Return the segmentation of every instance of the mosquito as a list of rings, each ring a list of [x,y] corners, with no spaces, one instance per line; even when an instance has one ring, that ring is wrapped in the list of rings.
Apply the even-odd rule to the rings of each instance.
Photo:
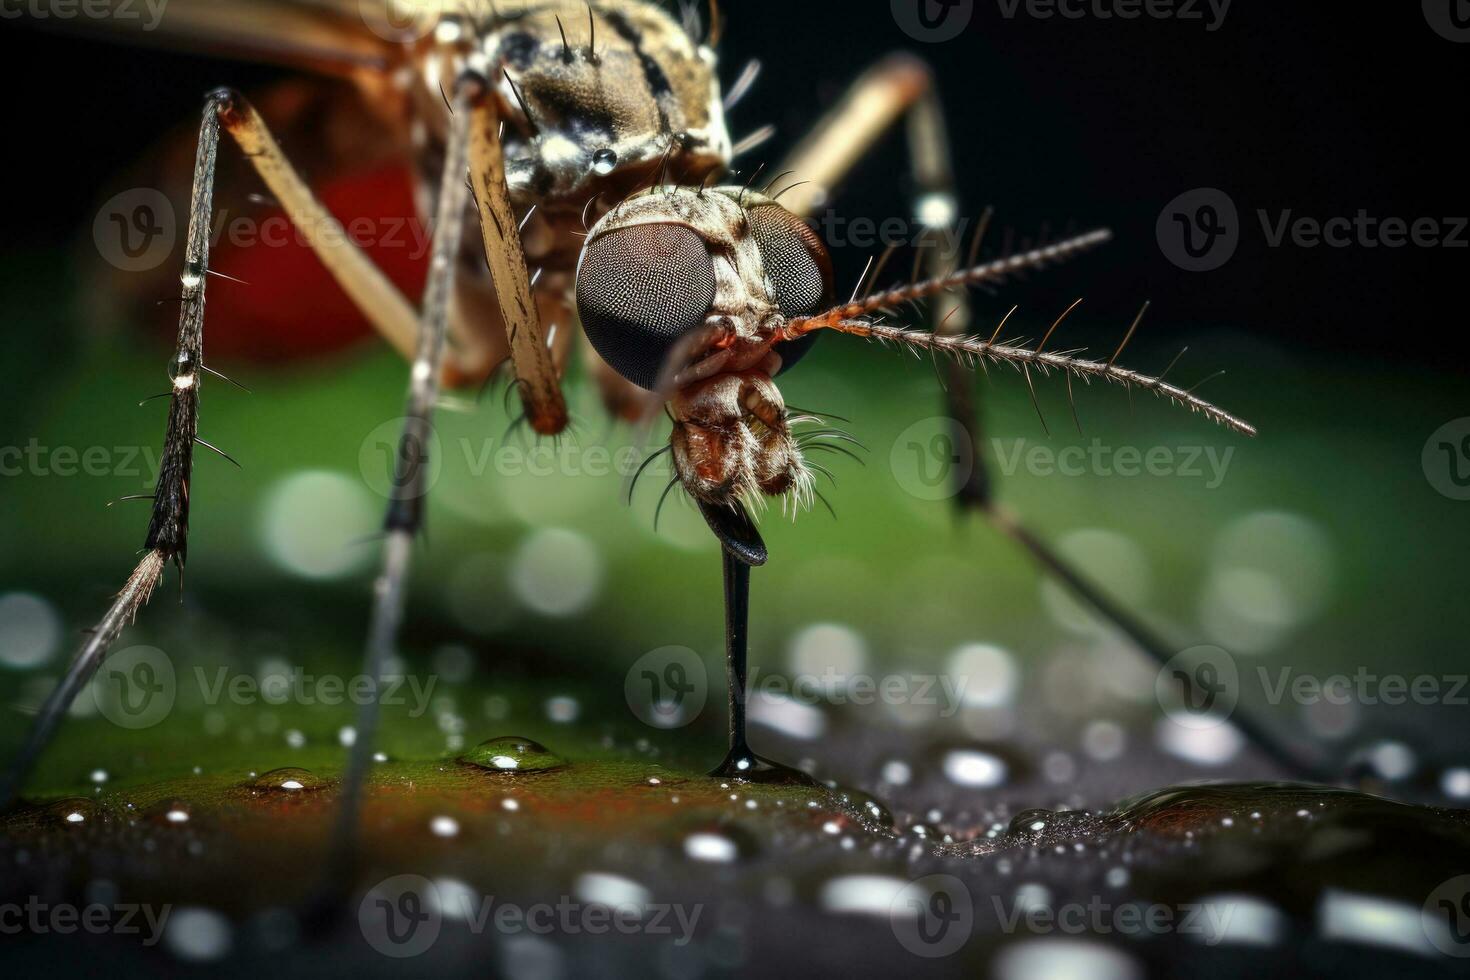
[[[748,571],[766,552],[743,506],[769,494],[811,502],[815,444],[802,445],[772,378],[799,358],[819,330],[849,333],[950,357],[957,370],[946,387],[949,410],[979,440],[965,358],[1000,361],[1041,373],[1055,370],[1151,390],[1244,431],[1240,422],[1162,380],[1068,355],[967,338],[966,285],[997,285],[1104,243],[1103,230],[977,265],[978,234],[967,266],[929,249],[924,277],[907,286],[835,306],[827,252],[805,222],[888,129],[905,122],[918,212],[927,229],[943,233],[956,218],[954,178],[939,96],[931,72],[915,58],[896,55],[866,72],[775,172],[798,180],[771,198],[748,187],[704,189],[773,132],[766,126],[738,143],[730,139],[725,114],[751,86],[759,67],[748,67],[725,95],[718,79],[719,10],[710,0],[707,36],[695,5],[685,5],[682,20],[647,0],[507,0],[452,6],[429,0],[390,0],[412,27],[401,40],[363,29],[366,0],[173,0],[160,32],[168,39],[350,78],[386,117],[419,172],[424,212],[434,216],[428,281],[417,309],[357,248],[288,160],[255,107],[239,93],[221,89],[206,99],[194,163],[177,345],[169,366],[169,416],[144,556],[47,701],[0,792],[0,806],[12,801],[73,699],[173,564],[182,575],[187,556],[194,446],[219,450],[198,436],[200,393],[210,368],[203,353],[211,220],[221,129],[232,139],[344,291],[386,340],[411,360],[410,383],[364,657],[366,675],[379,678],[398,641],[413,543],[423,525],[429,426],[444,384],[477,383],[508,362],[532,430],[554,436],[568,424],[561,384],[575,322],[584,325],[587,362],[613,415],[640,420],[665,402],[676,420],[671,448],[680,480],[724,544],[732,712],[731,769],[743,773],[756,767],[742,733]],[[957,496],[1022,544],[1041,564],[1161,660],[1168,650],[994,501],[983,473]],[[349,854],[378,720],[372,700],[363,707],[344,779],[338,845]],[[878,310],[930,298],[932,333],[903,330],[875,320]],[[657,285],[631,273],[639,267],[657,271]]]

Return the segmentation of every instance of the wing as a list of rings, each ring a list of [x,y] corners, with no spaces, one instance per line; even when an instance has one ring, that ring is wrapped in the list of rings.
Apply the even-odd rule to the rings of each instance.
[[[38,18],[31,21],[37,27],[83,33],[128,44],[169,47],[185,51],[283,65],[336,75],[389,67],[409,55],[408,43],[428,32],[439,6],[434,0],[130,0],[89,0],[88,10],[105,9],[105,13],[72,19]]]

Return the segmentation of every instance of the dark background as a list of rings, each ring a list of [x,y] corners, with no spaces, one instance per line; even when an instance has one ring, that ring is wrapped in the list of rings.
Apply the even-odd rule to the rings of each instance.
[[[1143,298],[1155,301],[1150,341],[1168,342],[1184,324],[1242,329],[1301,358],[1353,354],[1445,365],[1465,349],[1460,331],[1436,329],[1453,323],[1462,307],[1466,249],[1268,248],[1256,209],[1324,219],[1366,211],[1377,218],[1444,218],[1468,214],[1461,158],[1452,149],[1470,49],[1437,36],[1417,3],[1357,6],[1236,0],[1219,30],[1208,32],[1206,19],[1035,19],[1022,8],[1008,20],[997,0],[977,0],[967,31],[954,41],[907,45],[936,66],[953,128],[966,213],[996,204],[1001,225],[1022,234],[1105,223],[1119,234],[1103,256],[1076,263],[1062,282],[1045,275],[1038,305],[1046,312],[1084,294],[1096,328],[1121,329]],[[223,83],[250,89],[281,74],[273,69],[104,44],[2,23],[0,37],[9,192],[0,213],[0,247],[27,251],[84,237],[110,178],[147,152],[161,134],[196,115],[204,91]],[[773,163],[851,78],[905,38],[884,1],[740,0],[727,3],[723,74],[728,85],[750,52],[761,51],[766,73],[731,121],[737,136],[773,121],[781,134],[765,151]],[[1184,273],[1160,254],[1153,229],[1161,211],[1176,195],[1200,186],[1221,187],[1239,206],[1244,233],[1236,258],[1215,273]],[[835,206],[847,217],[907,215],[901,138],[894,136],[873,154]],[[867,256],[850,249],[837,257],[847,282],[857,277]]]

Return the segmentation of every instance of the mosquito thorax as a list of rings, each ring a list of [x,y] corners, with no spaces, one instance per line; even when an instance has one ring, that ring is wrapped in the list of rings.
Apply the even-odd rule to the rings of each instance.
[[[721,99],[715,51],[694,38],[667,12],[647,0],[548,0],[531,5],[507,0],[479,23],[460,23],[428,40],[422,58],[422,105],[439,116],[433,128],[442,131],[445,122],[441,86],[447,87],[460,66],[477,70],[492,84],[505,122],[503,137],[510,191],[517,205],[537,204],[542,212],[568,211],[580,218],[589,201],[598,196],[610,204],[654,179],[661,167],[683,180],[698,180],[727,168],[733,151]],[[474,48],[465,53],[465,38],[477,38]]]

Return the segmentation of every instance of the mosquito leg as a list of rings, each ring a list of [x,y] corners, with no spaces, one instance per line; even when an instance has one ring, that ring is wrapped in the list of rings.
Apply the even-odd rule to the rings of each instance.
[[[482,87],[469,114],[469,156],[470,176],[479,210],[484,249],[509,341],[510,351],[529,422],[536,432],[552,436],[562,431],[568,422],[567,411],[557,372],[538,311],[506,179],[504,157],[499,134],[501,121],[494,94]]]
[[[423,525],[427,488],[427,457],[433,409],[438,398],[447,344],[449,310],[470,193],[465,177],[469,162],[471,107],[483,91],[483,81],[467,73],[456,84],[451,103],[452,113],[436,219],[429,278],[426,286],[421,329],[411,371],[404,426],[392,481],[397,491],[388,508],[382,570],[374,585],[374,603],[365,649],[365,675],[375,679],[375,690],[380,690],[386,665],[396,646],[403,615],[413,542]],[[333,879],[348,872],[355,850],[363,789],[371,763],[379,713],[376,698],[369,698],[359,708],[356,733],[343,781]]]
[[[340,221],[321,204],[281,150],[262,118],[244,98],[231,91],[216,94],[229,102],[230,111],[221,115],[222,125],[240,147],[299,233],[352,301],[380,333],[405,358],[413,359],[418,354],[419,326],[418,312],[346,233]],[[473,374],[478,365],[464,364],[450,351],[450,364],[462,374]]]
[[[193,451],[197,439],[199,399],[203,378],[203,332],[213,193],[221,123],[235,108],[231,94],[218,92],[211,95],[204,110],[196,156],[184,269],[181,275],[181,307],[177,347],[168,367],[172,385],[163,453],[145,545],[146,552],[109,609],[72,660],[61,681],[45,701],[17,759],[0,782],[0,809],[14,800],[81,689],[92,679],[122,629],[133,620],[159,583],[167,564],[173,561],[182,577],[187,556]]]

